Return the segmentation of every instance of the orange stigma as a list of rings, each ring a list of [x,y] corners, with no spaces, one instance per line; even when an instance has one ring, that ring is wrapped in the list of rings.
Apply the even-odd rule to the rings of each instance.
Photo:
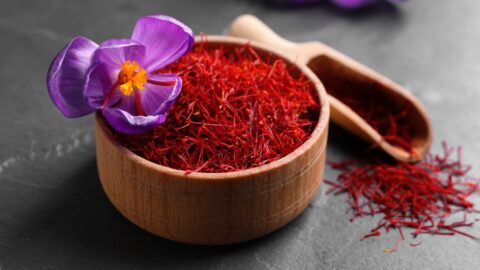
[[[147,72],[142,68],[140,66],[136,61],[130,61],[128,60],[123,63],[120,71],[118,75],[118,81],[119,89],[125,96],[129,96],[135,89],[144,90],[144,86],[147,81]]]

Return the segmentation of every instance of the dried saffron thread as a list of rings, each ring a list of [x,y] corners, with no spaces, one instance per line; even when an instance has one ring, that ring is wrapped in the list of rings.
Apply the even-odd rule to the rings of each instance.
[[[402,228],[413,228],[412,236],[416,237],[421,234],[448,235],[459,234],[479,241],[479,238],[461,230],[462,227],[472,227],[479,219],[469,220],[469,215],[480,212],[468,198],[479,191],[479,179],[468,178],[467,174],[471,167],[461,163],[461,149],[457,147],[457,154],[454,158],[455,149],[443,142],[443,155],[429,155],[422,161],[416,164],[410,164],[398,161],[388,163],[380,161],[371,164],[361,165],[352,161],[336,162],[329,161],[330,166],[334,169],[340,171],[336,181],[325,180],[331,187],[327,192],[337,194],[346,193],[348,197],[347,201],[353,211],[352,221],[359,217],[382,215],[377,225],[364,235],[361,240],[374,236],[379,236],[381,228],[388,232],[392,229],[397,229],[400,234],[400,238],[392,248],[384,250],[393,253],[404,238]],[[455,219],[458,213],[463,213],[463,219],[447,224],[447,219]],[[421,242],[410,244],[417,247]]]
[[[209,49],[205,41],[203,42],[184,57],[159,72],[166,73],[176,73],[182,78],[183,84],[182,92],[170,112],[166,122],[147,134],[133,136],[116,133],[117,139],[133,152],[149,160],[162,165],[188,172],[196,171],[203,172],[226,172],[246,169],[263,165],[279,159],[299,147],[311,134],[316,125],[320,108],[312,83],[302,75],[294,77],[284,61],[260,58],[252,47],[248,44],[231,51],[221,48]]]

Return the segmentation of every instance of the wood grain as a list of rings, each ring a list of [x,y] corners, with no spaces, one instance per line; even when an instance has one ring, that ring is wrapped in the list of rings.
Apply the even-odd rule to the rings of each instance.
[[[113,136],[101,113],[97,113],[95,118],[96,126],[97,165],[101,182],[108,197],[116,208],[127,218],[140,227],[156,235],[177,241],[195,244],[216,245],[234,243],[256,238],[271,232],[286,224],[300,214],[314,197],[323,177],[328,129],[329,109],[326,93],[322,85],[311,71],[304,66],[296,66],[287,56],[267,46],[252,42],[252,45],[260,56],[266,59],[272,54],[271,61],[281,57],[292,67],[292,75],[297,76],[302,72],[314,83],[312,91],[316,94],[322,106],[317,126],[309,139],[296,150],[280,160],[259,167],[241,171],[225,173],[192,173],[187,175],[182,171],[155,164],[136,155],[118,143]],[[214,37],[208,36],[209,48],[221,46],[229,50],[246,43],[246,40],[226,37]]]

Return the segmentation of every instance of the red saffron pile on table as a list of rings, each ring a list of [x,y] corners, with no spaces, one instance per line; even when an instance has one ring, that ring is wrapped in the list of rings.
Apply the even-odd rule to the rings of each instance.
[[[202,43],[181,59],[165,68],[161,73],[175,73],[182,77],[183,83],[182,92],[170,112],[166,122],[147,134],[133,136],[116,134],[118,140],[133,152],[153,162],[180,170],[206,172],[226,172],[246,169],[259,166],[280,159],[297,148],[308,139],[317,123],[320,108],[313,84],[306,78],[302,76],[298,78],[292,76],[286,63],[281,60],[262,60],[250,45],[245,45],[229,53],[222,48],[209,49],[206,43]]]
[[[479,241],[480,238],[464,231],[464,227],[470,227],[479,219],[474,219],[470,214],[479,212],[468,198],[472,194],[479,192],[479,181],[466,175],[471,166],[462,165],[460,148],[452,148],[443,143],[444,153],[441,155],[429,155],[421,162],[414,164],[399,162],[388,163],[384,161],[369,164],[361,165],[352,161],[340,162],[329,162],[332,168],[340,171],[336,181],[325,180],[331,187],[326,193],[334,192],[336,194],[347,193],[349,205],[353,211],[352,221],[357,218],[367,216],[382,215],[377,225],[367,234],[363,236],[362,240],[369,237],[380,236],[382,229],[386,232],[396,228],[400,235],[399,239],[393,247],[385,250],[387,252],[392,252],[396,250],[399,244],[405,238],[403,228],[413,228],[411,233],[414,238],[421,234],[450,235],[460,234]],[[418,245],[422,242],[410,243],[411,247]],[[457,215],[463,216],[460,220]]]

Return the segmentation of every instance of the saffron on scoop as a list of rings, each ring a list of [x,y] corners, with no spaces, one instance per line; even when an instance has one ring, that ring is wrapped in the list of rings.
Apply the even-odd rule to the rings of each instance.
[[[403,149],[413,155],[415,154],[412,144],[412,135],[415,131],[411,123],[412,120],[407,118],[409,109],[411,111],[411,107],[408,103],[398,105],[392,102],[390,98],[380,91],[378,91],[374,88],[365,88],[355,89],[334,87],[334,85],[328,84],[326,86],[328,94],[338,99],[361,117],[374,129],[381,135],[384,140],[392,145]]]
[[[116,134],[117,139],[125,146],[135,153],[155,163],[188,172],[227,172],[247,169],[263,165],[282,158],[297,148],[309,138],[319,119],[320,108],[313,83],[303,76],[293,77],[288,66],[282,59],[261,59],[250,45],[241,46],[233,51],[228,51],[222,48],[210,49],[204,41],[182,58],[161,70],[160,72],[177,74],[183,80],[183,89],[172,109],[166,122],[146,134],[136,135]]]

